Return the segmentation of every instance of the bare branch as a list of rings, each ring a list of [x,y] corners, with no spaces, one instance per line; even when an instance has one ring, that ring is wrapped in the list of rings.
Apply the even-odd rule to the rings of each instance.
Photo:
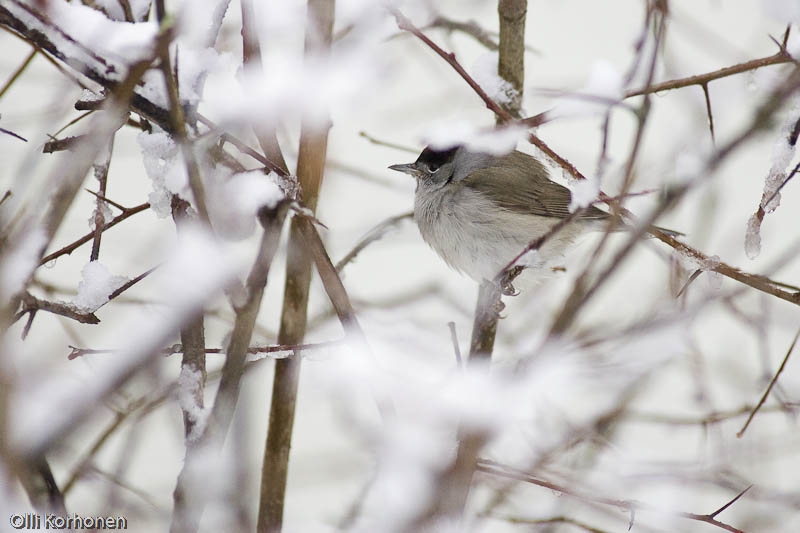
[[[736,434],[737,438],[741,438],[756,414],[763,405],[784,369],[789,358],[800,338],[800,330],[798,330],[782,362],[759,401],[753,409],[744,424],[741,430]]]

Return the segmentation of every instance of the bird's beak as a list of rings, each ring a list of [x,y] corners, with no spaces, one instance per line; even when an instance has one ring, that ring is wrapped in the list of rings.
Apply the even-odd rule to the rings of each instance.
[[[407,164],[400,164],[392,165],[388,167],[389,169],[408,174],[412,176],[416,177],[417,173],[418,173],[418,169],[415,163],[411,163]]]

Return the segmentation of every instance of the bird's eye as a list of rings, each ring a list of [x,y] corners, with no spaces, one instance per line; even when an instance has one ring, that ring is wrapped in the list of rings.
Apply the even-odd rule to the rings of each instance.
[[[431,173],[435,173],[439,170],[440,166],[434,163],[428,163],[427,166],[429,172]]]

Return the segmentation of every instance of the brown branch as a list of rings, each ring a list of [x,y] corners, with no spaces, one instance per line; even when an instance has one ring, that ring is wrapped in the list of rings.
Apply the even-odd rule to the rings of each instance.
[[[246,349],[248,354],[267,354],[287,352],[293,353],[289,357],[295,356],[305,351],[329,348],[344,343],[346,339],[341,339],[323,342],[289,345],[280,345],[250,346]],[[115,349],[98,349],[80,348],[73,346],[69,346],[71,351],[67,358],[69,360],[88,355],[105,355],[118,353],[121,350]],[[184,353],[184,348],[182,344],[176,344],[160,351],[160,355],[167,356],[173,355],[179,353]],[[216,355],[227,354],[228,348],[204,348],[205,354],[212,354]]]
[[[706,73],[679,79],[654,84],[650,84],[642,88],[626,91],[625,98],[655,93],[697,85],[702,87],[712,81],[772,65],[781,64],[795,61],[792,57],[785,49],[782,49],[774,55],[745,62]]]
[[[201,412],[204,408],[204,393],[207,379],[205,335],[203,310],[201,309],[194,318],[181,328],[180,335],[183,352],[181,363],[181,377],[187,381],[182,384],[183,392],[190,397],[182,400],[191,402],[191,409],[179,401],[184,423],[184,435],[186,442],[190,442],[196,438],[202,430],[198,425],[197,412]],[[171,204],[172,215],[175,222],[179,238],[191,219],[189,212],[190,204],[176,195],[172,195]]]
[[[243,61],[245,66],[260,72],[262,68],[259,39],[254,23],[255,17],[253,0],[241,0],[243,53]],[[282,170],[285,175],[289,174],[288,167],[286,163],[279,144],[275,124],[267,124],[262,121],[258,121],[253,124],[253,128],[259,143],[267,159]]]
[[[429,38],[404,15],[398,10],[394,8],[389,8],[391,13],[395,18],[399,29],[410,32],[418,38],[449,64],[467,83],[483,101],[488,109],[504,121],[510,121],[514,119],[510,114],[490,98],[477,82],[472,78],[455,58],[455,54],[446,52]]]
[[[262,466],[257,531],[261,533],[279,531],[282,527],[290,448],[295,414],[300,371],[300,359],[291,358],[276,362],[273,383],[268,430]],[[304,224],[310,224],[304,217],[294,217],[290,226],[286,265],[283,306],[278,337],[278,344],[297,344],[303,341],[307,323],[307,310],[312,268],[312,260],[304,243]],[[298,153],[297,174],[305,206],[313,213],[316,207],[325,167],[329,125],[319,126],[319,121],[309,121],[303,118]],[[334,0],[308,0],[305,41],[305,57],[328,56],[331,42],[334,19]]]
[[[99,257],[101,239],[105,222],[103,211],[107,186],[107,182],[113,150],[114,142],[114,134],[108,142],[107,152],[101,163],[96,161],[93,165],[93,171],[95,178],[99,181],[94,217],[94,231],[90,261],[96,261]]]
[[[610,531],[596,528],[578,520],[566,516],[562,516],[540,519],[529,519],[512,516],[505,516],[492,514],[487,515],[495,519],[506,521],[512,524],[541,525],[567,524],[578,528],[589,533],[610,533]]]
[[[500,25],[498,73],[500,77],[511,84],[514,92],[505,108],[512,116],[519,117],[521,107],[524,82],[525,27],[527,8],[527,0],[498,0],[498,12]]]
[[[189,186],[201,221],[205,224],[210,224],[208,210],[206,202],[204,185],[196,155],[188,137],[184,112],[179,93],[177,72],[173,72],[169,47],[163,47],[159,52],[160,67],[166,86],[169,103],[169,114],[172,125],[172,131],[176,141],[180,148],[187,171]],[[163,27],[165,26],[165,14],[163,10],[163,2],[156,0],[159,24]]]
[[[246,295],[243,302],[235,307],[236,317],[221,374],[221,378],[207,424],[202,434],[196,440],[187,442],[188,446],[184,466],[179,476],[174,493],[174,506],[171,531],[196,531],[199,525],[199,518],[207,498],[201,482],[197,477],[200,473],[199,465],[205,462],[209,453],[219,453],[233,418],[246,361],[246,357],[256,322],[271,266],[280,241],[281,229],[288,210],[289,201],[282,201],[273,209],[262,209],[259,213],[259,218],[264,229],[258,251],[245,285]]]
[[[72,150],[79,146],[81,142],[85,141],[87,137],[86,135],[80,135],[76,136],[72,136],[46,142],[43,146],[42,151],[44,153],[52,153],[60,151]]]
[[[44,265],[54,260],[63,255],[69,255],[76,249],[93,239],[95,233],[92,231],[70,244],[46,256],[40,260],[39,265]],[[107,224],[103,226],[102,231],[104,232],[130,217],[151,207],[149,203],[144,203],[130,208],[125,208],[122,213],[113,219]]]
[[[480,460],[476,470],[489,474],[519,481],[549,489],[585,502],[614,507],[628,512],[632,514],[639,510],[646,511],[654,511],[667,513],[683,518],[708,524],[732,533],[744,533],[744,531],[735,527],[719,521],[714,517],[740,498],[750,487],[746,489],[725,505],[713,513],[705,514],[669,511],[637,500],[625,500],[609,498],[590,494],[554,483],[517,469],[488,460]]]
[[[336,272],[341,273],[345,266],[346,266],[356,258],[361,251],[372,243],[382,238],[391,230],[407,219],[413,219],[413,212],[408,212],[388,218],[368,231],[358,242],[341,260],[336,263],[335,268]]]
[[[754,408],[754,406],[745,405],[737,409],[721,412],[713,412],[706,416],[701,416],[693,417],[629,411],[620,420],[624,422],[658,424],[682,426],[691,426],[717,424],[735,418],[749,414]],[[777,406],[769,406],[759,409],[763,412],[784,412],[787,408],[800,408],[800,403],[790,403],[792,402]]]
[[[38,311],[44,311],[71,319],[84,324],[96,324],[100,323],[100,319],[93,313],[87,313],[78,311],[73,305],[61,302],[53,302],[40,299],[25,291],[21,296],[22,308],[14,318],[12,322],[15,322],[27,313],[34,313]]]
[[[2,98],[7,91],[16,81],[19,77],[25,70],[31,62],[37,53],[37,49],[35,47],[29,54],[23,62],[12,74],[0,90],[0,98]]]
[[[0,127],[0,133],[3,133],[23,141],[24,142],[28,142],[28,140],[20,135],[10,130]]]
[[[110,76],[109,68],[113,67],[91,51],[86,52],[95,60],[96,64],[85,63],[77,64],[78,59],[74,57],[68,57],[45,33],[21,20],[5,7],[0,4],[0,24],[12,31],[43,53],[44,57],[66,75],[71,77],[78,85],[86,88],[86,84],[79,79],[72,77],[58,62],[69,66],[103,87],[113,94],[122,87],[127,85],[127,80],[117,81]],[[137,93],[131,93],[130,98],[130,106],[137,113],[162,127],[165,131],[172,132],[172,125],[168,111]],[[38,22],[60,33],[66,40],[75,41],[45,17],[37,16]],[[19,1],[12,2],[19,7],[24,7]],[[155,47],[157,49],[161,46],[158,42]]]
[[[365,139],[372,144],[406,152],[416,155],[420,152],[418,149],[411,148],[379,139],[369,134],[365,131],[362,130],[358,132],[359,136]]]
[[[748,417],[740,431],[736,433],[737,438],[741,438],[756,414],[763,405],[768,397],[771,391],[785,367],[787,362],[797,343],[800,338],[800,330],[798,330],[781,364],[768,385],[762,396]]]
[[[437,28],[446,30],[448,32],[458,31],[470,36],[490,51],[497,51],[499,47],[492,34],[483,28],[473,20],[462,22],[450,19],[440,15],[432,20],[424,29],[429,29]]]

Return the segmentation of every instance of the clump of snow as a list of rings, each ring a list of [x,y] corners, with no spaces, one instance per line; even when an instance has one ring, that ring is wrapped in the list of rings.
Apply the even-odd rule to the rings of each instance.
[[[781,199],[780,188],[787,178],[787,171],[794,157],[796,150],[796,144],[790,144],[790,138],[793,129],[798,119],[798,110],[800,110],[800,98],[795,97],[792,108],[788,113],[772,150],[772,162],[765,180],[758,211],[752,215],[748,221],[745,237],[745,251],[749,259],[754,259],[760,254],[761,242],[760,230],[764,215],[772,212],[779,207]]]
[[[761,218],[755,212],[748,220],[745,238],[745,250],[746,254],[749,259],[754,259],[759,256],[761,249],[761,237],[760,233],[761,223]]]
[[[141,21],[145,19],[147,15],[150,10],[152,0],[128,0],[133,16],[136,21]],[[117,2],[120,0],[116,0]]]
[[[226,53],[220,54],[213,48],[205,48],[199,49],[186,46],[178,48],[178,62],[180,66],[178,73],[178,84],[180,92],[180,99],[183,104],[198,105],[202,97],[202,88],[205,80],[210,72],[223,71],[236,62],[232,55]]]
[[[178,379],[177,386],[178,391],[177,393],[179,405],[182,411],[186,413],[189,420],[193,423],[191,432],[187,437],[188,442],[194,442],[201,436],[205,428],[207,420],[208,412],[199,400],[202,396],[203,386],[203,374],[200,369],[183,363]]]
[[[581,208],[586,207],[596,201],[600,192],[600,181],[598,177],[590,175],[586,179],[580,180],[572,179],[570,188],[571,190],[571,200],[569,206],[569,210],[571,213]]]
[[[98,102],[104,100],[104,96],[91,90],[87,89],[83,89],[79,100],[82,102]]]
[[[214,45],[230,0],[207,0],[202,2],[184,2],[176,16],[177,27],[183,43],[193,48],[205,48]]]
[[[615,66],[609,60],[598,60],[593,63],[589,79],[585,87],[587,93],[612,99],[620,99],[624,97],[623,76]]]
[[[23,289],[25,284],[37,267],[43,250],[47,243],[46,233],[43,229],[38,227],[16,234],[12,234],[9,238],[4,251],[3,260],[0,264],[0,298],[6,299],[13,296]]]
[[[669,331],[645,332],[609,342],[610,346],[590,351],[552,342],[526,363],[513,367],[483,367],[473,364],[442,379],[431,379],[430,372],[404,361],[404,367],[387,372],[375,365],[360,365],[345,353],[328,378],[337,402],[348,398],[355,412],[345,413],[350,426],[360,421],[357,416],[365,401],[352,396],[353,392],[369,383],[393,399],[395,412],[384,419],[382,427],[369,435],[375,437],[377,464],[374,477],[364,496],[355,531],[381,531],[378,525],[393,524],[392,530],[414,529],[423,520],[456,456],[457,435],[468,435],[490,446],[479,452],[482,457],[500,455],[505,462],[531,465],[556,446],[564,443],[583,428],[589,428],[612,409],[632,384],[685,349],[685,323]],[[655,353],[652,357],[641,358],[640,353]],[[534,433],[525,428],[538,428]]]
[[[714,255],[707,258],[705,262],[705,277],[708,287],[713,291],[717,291],[721,289],[724,280],[724,276],[716,271],[721,263],[719,256]]]
[[[574,95],[568,94],[558,99],[552,113],[559,116],[581,116],[601,114],[606,112],[610,106],[614,105],[624,97],[624,78],[617,68],[610,62],[606,60],[598,60],[592,66],[591,72],[585,85]]]
[[[163,74],[159,69],[152,69],[146,71],[142,76],[140,82],[135,89],[136,93],[145,98],[154,104],[163,108],[169,108],[169,99],[166,91],[166,87]]]
[[[511,126],[497,129],[481,129],[465,120],[457,119],[452,120],[436,122],[429,127],[423,136],[424,141],[436,149],[444,149],[459,145],[465,145],[469,150],[484,152],[496,155],[504,155],[514,150],[519,139],[527,133],[524,128]]]
[[[327,125],[330,109],[356,107],[363,98],[372,96],[365,91],[374,84],[380,72],[371,56],[349,49],[337,50],[328,57],[303,57],[297,54],[265,55],[263,69],[245,67],[239,74],[234,71],[223,72],[222,68],[207,80],[204,102],[218,122],[273,123],[284,117],[303,113],[306,119],[316,121],[320,124]]]
[[[477,58],[471,70],[471,74],[473,78],[490,98],[499,104],[507,106],[512,105],[518,100],[520,95],[508,81],[499,76],[498,72],[499,56],[499,52],[487,52]]]
[[[152,181],[153,189],[148,198],[152,209],[161,219],[171,215],[171,198],[174,193],[186,199],[191,197],[188,190],[188,178],[185,166],[181,157],[179,148],[170,135],[162,131],[150,133],[142,132],[136,137],[142,151],[143,161],[146,172]]]
[[[32,386],[15,386],[12,402],[9,440],[15,451],[23,455],[41,453],[56,439],[72,430],[112,394],[118,391],[119,385],[160,358],[163,348],[171,343],[177,330],[200,310],[205,303],[229,284],[237,269],[241,266],[220,248],[216,239],[206,230],[188,224],[183,230],[171,255],[148,280],[162,296],[163,305],[156,314],[150,310],[135,314],[103,334],[98,344],[119,346],[120,350],[117,357],[100,358],[95,362],[93,379],[76,382],[59,373],[43,381],[38,375]]]
[[[91,313],[95,311],[107,302],[110,295],[129,280],[123,276],[112,275],[107,267],[98,261],[93,261],[86,264],[81,272],[82,280],[78,285],[78,292],[73,303],[74,307],[79,311],[85,313]]]
[[[68,35],[83,46],[104,56],[111,56],[128,63],[141,60],[151,55],[158,29],[157,22],[128,23],[110,20],[100,12],[79,3],[57,2],[47,2],[47,13],[53,21],[57,25]]]
[[[274,208],[285,196],[278,184],[279,177],[273,173],[266,175],[259,170],[235,174],[230,177],[224,177],[209,180],[206,194],[209,213],[211,221],[216,231],[224,238],[236,240],[243,239],[249,236],[255,228],[256,214],[261,207]]]
[[[99,202],[95,207],[91,215],[88,219],[89,225],[92,230],[96,229],[96,227],[98,220],[98,214],[100,218],[101,216],[102,223],[101,227],[113,218],[113,214],[111,210],[106,202]]]

